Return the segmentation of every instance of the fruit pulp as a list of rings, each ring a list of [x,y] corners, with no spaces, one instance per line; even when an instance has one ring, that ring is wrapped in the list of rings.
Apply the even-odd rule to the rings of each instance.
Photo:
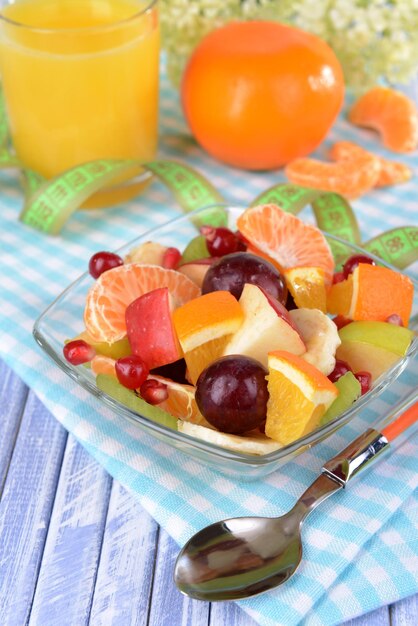
[[[19,0],[3,8],[0,23],[0,69],[14,147],[19,158],[25,166],[49,178],[79,164],[102,158],[136,159],[145,162],[154,159],[157,145],[158,75],[159,35],[157,9],[148,0]],[[113,181],[108,191],[97,193],[89,202],[90,206],[116,203],[139,191],[144,184],[123,185],[127,177]]]

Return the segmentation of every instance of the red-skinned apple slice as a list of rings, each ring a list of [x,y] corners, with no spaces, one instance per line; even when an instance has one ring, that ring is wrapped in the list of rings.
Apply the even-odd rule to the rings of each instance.
[[[239,301],[245,315],[244,322],[228,343],[223,354],[242,354],[256,359],[266,367],[268,352],[274,350],[284,350],[300,356],[307,350],[298,330],[285,307],[281,303],[259,287],[252,284],[245,284],[244,288]]]
[[[153,290],[141,296],[132,302],[126,309],[126,317],[127,335],[133,354],[138,355],[142,358],[150,369],[174,362],[182,357],[182,351],[176,335],[172,320],[172,312],[174,308],[173,298],[166,287]]]

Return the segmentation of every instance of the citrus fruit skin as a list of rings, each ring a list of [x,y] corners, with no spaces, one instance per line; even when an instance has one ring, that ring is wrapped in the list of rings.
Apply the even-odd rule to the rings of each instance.
[[[344,83],[342,69],[334,53],[325,42],[318,37],[298,29],[273,22],[253,21],[249,22],[232,22],[212,32],[197,46],[186,67],[181,86],[182,105],[186,119],[195,138],[210,155],[232,166],[253,170],[273,169],[312,152],[323,140],[341,108],[344,96]]]

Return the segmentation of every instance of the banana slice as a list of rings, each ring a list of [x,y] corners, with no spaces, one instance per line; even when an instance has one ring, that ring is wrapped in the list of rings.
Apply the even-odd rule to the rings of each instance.
[[[188,422],[178,421],[178,430],[186,434],[201,440],[238,452],[255,455],[264,455],[277,450],[282,447],[278,442],[274,441],[261,433],[240,436],[225,433],[209,428]]]
[[[155,242],[147,241],[132,249],[129,252],[124,259],[124,263],[138,263],[158,265],[162,265],[163,260],[167,247]]]
[[[314,366],[324,374],[327,375],[331,373],[335,366],[335,356],[336,350],[341,343],[336,326],[333,321],[318,309],[313,309],[301,308],[299,309],[291,310],[289,314],[299,331],[306,346],[306,352],[300,356]]]

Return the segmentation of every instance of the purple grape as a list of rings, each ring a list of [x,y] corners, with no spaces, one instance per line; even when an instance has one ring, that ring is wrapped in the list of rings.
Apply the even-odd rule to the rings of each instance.
[[[266,417],[268,395],[266,376],[268,372],[256,359],[239,355],[232,355],[220,358],[208,366],[199,376],[196,386],[196,401],[200,411],[211,425],[225,433],[239,434],[256,428],[263,423]]]
[[[287,297],[287,289],[284,277],[281,274],[270,262],[260,257],[250,253],[242,252],[237,252],[224,256],[212,264],[205,276],[202,286],[202,295],[217,290],[223,290],[230,291],[238,300],[242,292],[245,283],[250,283],[258,286],[285,305]]]
[[[366,255],[359,254],[355,254],[350,257],[345,263],[343,267],[343,273],[346,280],[349,276],[360,263],[365,264],[376,265],[375,261]]]

